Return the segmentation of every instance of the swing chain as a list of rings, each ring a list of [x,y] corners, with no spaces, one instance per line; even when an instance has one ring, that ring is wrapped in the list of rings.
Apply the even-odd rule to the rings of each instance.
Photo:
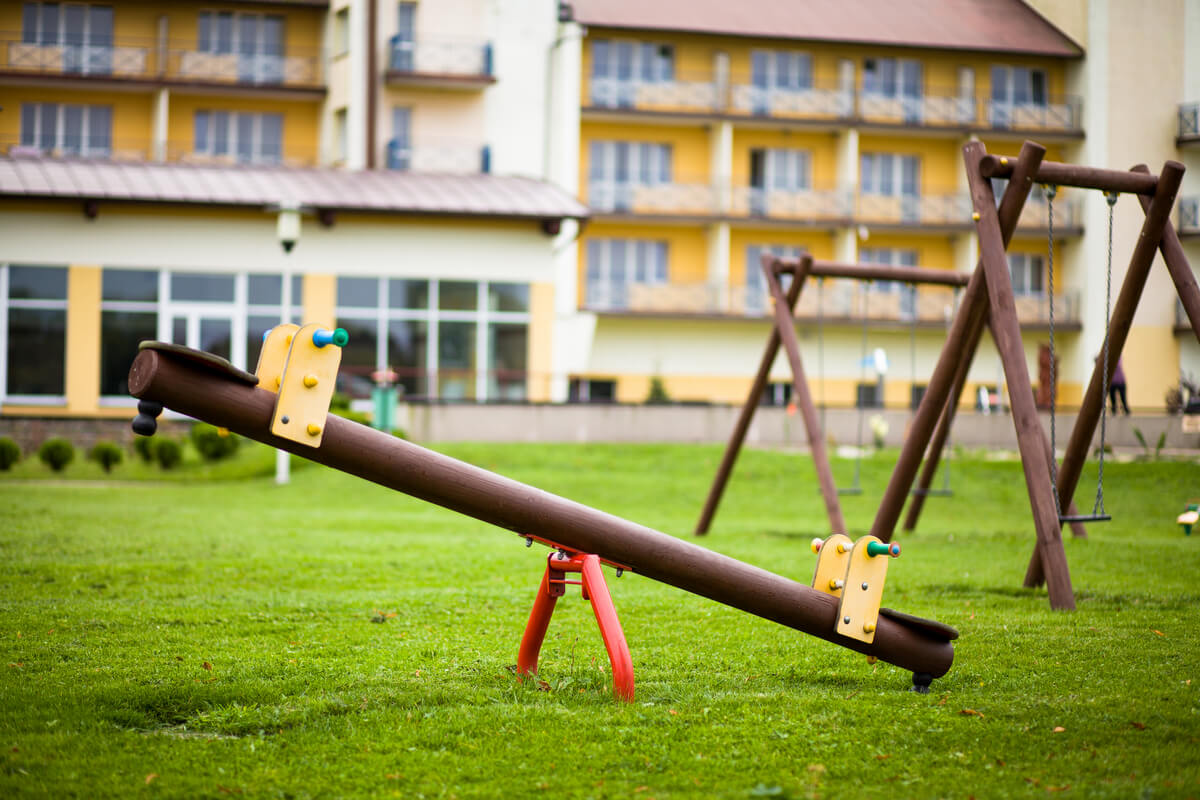
[[[1107,411],[1109,388],[1109,357],[1112,271],[1114,208],[1119,196],[1117,192],[1105,192],[1104,195],[1108,206],[1105,329],[1103,345],[1101,410],[1100,429],[1100,450],[1098,462],[1098,476],[1096,497],[1093,508],[1093,514],[1105,515],[1103,492],[1103,481]]]
[[[1047,233],[1048,247],[1047,251],[1048,275],[1048,327],[1050,356],[1049,360],[1050,404],[1050,432],[1051,456],[1050,461],[1051,487],[1057,515],[1062,518],[1061,503],[1057,486],[1056,414],[1057,396],[1056,353],[1054,307],[1054,199],[1057,193],[1057,187],[1052,184],[1043,184],[1042,189],[1047,202]]]

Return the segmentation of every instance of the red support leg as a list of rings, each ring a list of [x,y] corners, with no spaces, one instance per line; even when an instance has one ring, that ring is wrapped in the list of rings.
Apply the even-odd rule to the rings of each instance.
[[[558,597],[563,595],[567,584],[580,584],[583,597],[591,603],[612,668],[614,692],[618,698],[631,702],[634,698],[634,675],[631,656],[602,571],[599,556],[577,553],[567,555],[564,550],[550,554],[547,565],[520,647],[518,659],[518,675],[536,673],[540,650]],[[580,573],[580,581],[566,581],[566,573]]]

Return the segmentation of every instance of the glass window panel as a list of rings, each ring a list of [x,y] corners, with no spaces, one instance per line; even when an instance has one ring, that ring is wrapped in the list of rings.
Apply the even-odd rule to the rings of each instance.
[[[59,7],[57,3],[41,3],[41,42],[44,44],[57,44],[59,40]]]
[[[991,93],[993,101],[1003,101],[1007,99],[1008,95],[1008,68],[1001,66],[993,66],[991,69]]]
[[[62,148],[68,154],[78,154],[81,150],[83,139],[83,126],[84,107],[77,105],[65,105],[63,109],[63,125]]]
[[[258,49],[258,30],[260,18],[257,14],[238,14],[238,25],[239,53],[246,55],[254,55]]]
[[[631,144],[627,142],[614,142],[615,174],[616,180],[623,183],[629,181],[631,172],[630,157]]]
[[[100,394],[107,396],[128,396],[128,373],[140,341],[157,339],[157,312],[136,312],[102,311],[101,319]]]
[[[173,317],[172,324],[171,343],[183,345],[188,345],[187,334],[187,317]]]
[[[214,48],[213,21],[211,12],[200,12],[198,16],[198,50],[201,52],[210,52]]]
[[[88,22],[89,32],[89,41],[92,45],[104,47],[112,46],[113,10],[111,6],[91,5]]]
[[[339,277],[337,283],[337,298],[339,307],[349,307],[374,308],[378,306],[379,281],[375,278]]]
[[[102,274],[102,300],[146,302],[155,302],[158,298],[158,272],[151,270],[127,270],[105,269]]]
[[[261,115],[261,154],[264,159],[275,164],[281,160],[282,152],[282,133],[283,115],[278,113],[267,113]]]
[[[226,359],[230,359],[232,350],[232,321],[227,318],[201,318],[199,322],[199,330],[200,340],[198,349],[214,354]]]
[[[191,273],[172,273],[170,281],[170,294],[172,300],[182,300],[216,302],[232,302],[234,298],[234,276]]]
[[[658,177],[660,182],[668,185],[672,179],[672,149],[670,145],[659,145],[659,173]]]
[[[38,22],[39,10],[38,3],[32,2],[27,2],[23,4],[22,25],[22,42],[28,44],[33,44],[37,42]]]
[[[217,14],[215,32],[215,52],[223,54],[233,53],[233,16],[232,12],[221,12]]]
[[[254,137],[255,115],[250,113],[237,113],[236,117],[238,162],[245,163],[255,160],[256,151]]]
[[[633,76],[634,46],[631,42],[618,42],[616,45],[616,68],[618,80],[625,81],[631,80]]]
[[[659,80],[668,82],[674,80],[674,51],[673,46],[667,45],[663,45],[658,48],[658,62]]]
[[[209,133],[210,123],[210,113],[206,111],[195,111],[194,116],[194,152],[199,153],[205,153],[209,151],[210,143],[210,137]]]
[[[478,304],[477,283],[473,282],[449,281],[441,281],[439,285],[439,309],[444,310],[475,310]]]
[[[87,150],[94,154],[101,153],[108,153],[111,148],[111,106],[90,106],[88,116],[88,130],[86,146]]]
[[[770,51],[755,50],[751,53],[752,85],[757,88],[764,89],[768,88],[769,82]]]
[[[36,134],[37,132],[37,116],[38,108],[37,104],[27,103],[22,103],[21,107],[20,122],[20,144],[23,146],[36,146],[37,142]]]
[[[280,305],[282,301],[282,275],[248,275],[248,303],[255,305]],[[295,296],[292,303],[295,304]]]
[[[62,396],[65,385],[65,340],[66,310],[10,308],[8,312],[7,351],[7,393],[15,395],[41,395]]]
[[[248,315],[246,329],[246,344],[247,368],[256,368],[261,351],[264,337],[266,333],[280,323],[279,316],[259,315]]]
[[[67,269],[62,267],[34,267],[12,266],[9,269],[9,297],[13,299],[24,299],[63,300],[67,298]]]
[[[39,145],[42,149],[51,150],[57,147],[58,112],[59,104],[51,103],[41,103],[39,107],[40,117]]]
[[[646,82],[654,82],[655,76],[656,45],[650,43],[641,43],[639,50],[639,77]]]
[[[655,257],[655,277],[659,283],[668,283],[668,242],[657,242],[654,247]]]
[[[888,154],[877,156],[879,175],[879,193],[885,196],[892,196],[894,192],[894,160],[892,155]]]
[[[491,324],[489,328],[489,389],[488,393],[489,399],[496,400],[520,401],[525,399],[526,372],[528,345],[528,327],[524,324]]]
[[[1031,81],[1031,99],[1034,104],[1041,106],[1047,105],[1047,95],[1046,76],[1044,72],[1040,70],[1033,70],[1030,75]]]
[[[394,320],[388,323],[388,366],[398,374],[398,384],[402,387],[406,396],[427,397],[427,360],[428,326],[425,321],[415,320]]]
[[[1012,87],[1013,85],[1013,99],[1014,103],[1027,103],[1030,99],[1030,72],[1028,68],[1022,67],[1015,67],[1012,72],[1013,76]]]
[[[212,117],[213,125],[212,154],[217,155],[225,155],[229,153],[229,112],[213,112]]]
[[[438,366],[439,398],[447,400],[466,400],[475,398],[476,340],[476,322],[440,322],[438,332]]]
[[[610,46],[608,40],[595,40],[592,45],[592,76],[608,77],[609,69],[609,60]]]
[[[488,306],[490,310],[510,312],[529,312],[529,288],[528,284],[506,283],[490,283],[488,287]]]
[[[587,260],[586,269],[589,282],[598,281],[601,277],[603,273],[603,240],[591,239],[587,243]]]
[[[626,248],[627,242],[624,240],[610,240],[610,261],[609,270],[611,281],[614,283],[622,284],[626,282]]]
[[[610,151],[610,142],[592,141],[589,147],[589,175],[593,180],[598,179],[605,178],[607,155]]]
[[[340,367],[337,379],[337,391],[347,394],[353,398],[369,398],[375,382],[369,376],[379,368],[377,351],[378,327],[375,320],[340,316],[337,324],[349,333],[349,342],[342,350]]]
[[[401,279],[391,279],[388,284],[389,300],[389,307],[397,309],[411,309],[426,310],[429,305],[429,282],[425,280]]]
[[[268,15],[263,18],[262,33],[262,54],[269,56],[281,56],[283,52],[283,17],[275,15]]]

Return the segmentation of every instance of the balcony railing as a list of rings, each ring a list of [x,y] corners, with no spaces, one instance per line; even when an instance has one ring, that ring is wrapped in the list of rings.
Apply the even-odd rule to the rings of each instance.
[[[280,155],[259,150],[227,153],[196,152],[192,141],[172,140],[155,145],[149,137],[112,139],[108,137],[93,137],[83,134],[78,136],[62,135],[55,142],[23,143],[18,137],[0,136],[0,153],[16,157],[80,158],[134,163],[158,161],[224,166],[246,165],[299,167],[316,165],[316,156],[304,156],[287,153]]]
[[[486,84],[494,81],[493,62],[493,47],[491,42],[470,41],[424,37],[416,39],[403,38],[397,35],[392,37],[389,44],[388,81],[402,81],[424,77],[449,78]]]
[[[1178,109],[1178,128],[1177,141],[1182,142],[1193,142],[1200,141],[1200,103],[1194,102],[1181,104]]]
[[[943,89],[933,87],[919,96],[900,96],[866,91],[837,84],[816,84],[802,88],[767,87],[751,83],[746,76],[723,81],[712,80],[711,75],[683,75],[670,80],[646,81],[640,79],[590,76],[585,89],[586,106],[596,109],[626,109],[634,111],[737,115],[767,118],[794,119],[978,130],[1012,130],[1075,133],[1082,128],[1081,99],[1067,95],[1051,95],[1043,102],[1019,102],[1003,101],[951,87]]]
[[[1193,196],[1181,198],[1178,202],[1178,221],[1177,232],[1181,235],[1200,235],[1200,197]]]
[[[489,146],[466,143],[443,142],[436,147],[416,146],[393,138],[387,144],[387,154],[386,161],[388,169],[426,173],[445,173],[456,174],[491,173],[491,154]]]
[[[913,196],[882,196],[829,188],[799,189],[794,190],[713,184],[697,180],[650,184],[624,183],[595,179],[588,182],[586,201],[595,213],[604,214],[663,216],[756,218],[825,224],[857,224],[901,226],[964,227],[972,225],[972,205],[968,195],[960,192],[938,192]],[[1021,230],[1043,230],[1047,224],[1046,203],[1041,193],[1032,192],[1017,223]],[[1061,232],[1076,231],[1082,224],[1078,198],[1059,198],[1055,203],[1055,228]]]
[[[165,81],[301,88],[320,88],[323,84],[320,53],[290,47],[282,54],[200,52],[191,41],[172,41],[164,43],[152,38],[118,38],[110,44],[43,44],[24,42],[20,33],[0,32],[0,71],[23,74],[151,81]]]
[[[954,289],[938,286],[911,287],[901,283],[874,282],[870,283],[845,279],[828,279],[820,285],[810,283],[800,297],[795,315],[800,320],[812,322],[820,316],[832,325],[861,321],[864,315],[873,323],[945,325],[955,312]],[[709,282],[650,284],[589,281],[585,288],[584,309],[599,312],[686,315],[723,315],[739,317],[766,317],[772,312],[767,291],[759,286],[733,286]],[[1043,294],[1026,294],[1015,297],[1018,320],[1025,325],[1044,325],[1049,320],[1049,297]],[[1080,322],[1077,292],[1069,291],[1055,296],[1055,325],[1076,325]]]

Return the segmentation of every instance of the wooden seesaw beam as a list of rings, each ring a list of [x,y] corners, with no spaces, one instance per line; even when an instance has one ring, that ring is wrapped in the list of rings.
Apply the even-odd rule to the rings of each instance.
[[[545,543],[587,553],[659,581],[807,633],[909,670],[918,689],[948,672],[953,660],[953,628],[882,609],[872,644],[839,636],[835,631],[839,599],[805,585],[626,520],[478,468],[334,415],[328,415],[320,447],[312,448],[269,433],[276,395],[255,387],[224,370],[183,353],[142,348],[130,369],[129,384],[133,396],[387,487]]]

